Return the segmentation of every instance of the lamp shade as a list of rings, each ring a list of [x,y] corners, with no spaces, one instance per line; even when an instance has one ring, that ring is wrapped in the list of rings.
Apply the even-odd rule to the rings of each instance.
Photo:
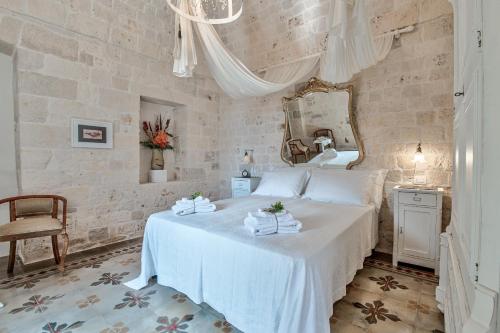
[[[242,162],[242,164],[252,164],[254,163],[253,154],[253,150],[245,150],[245,153]]]
[[[414,162],[417,163],[421,163],[425,162],[425,156],[422,151],[421,144],[422,143],[418,143],[416,153],[415,151],[414,158]]]
[[[244,156],[243,159],[242,163],[245,164],[249,164],[253,163],[253,159],[251,155],[251,154],[248,153],[248,151],[246,151]]]

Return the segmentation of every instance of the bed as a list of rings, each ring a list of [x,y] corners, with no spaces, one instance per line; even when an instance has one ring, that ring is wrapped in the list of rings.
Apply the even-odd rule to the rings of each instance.
[[[330,332],[329,320],[334,302],[346,295],[346,285],[352,281],[357,270],[362,268],[364,258],[369,255],[377,242],[377,215],[375,205],[360,206],[335,204],[303,199],[291,199],[266,196],[252,196],[244,198],[223,200],[216,202],[218,209],[215,213],[177,216],[168,210],[149,216],[145,231],[142,254],[141,276],[125,284],[134,289],[144,288],[151,277],[156,275],[158,284],[175,288],[197,303],[205,302],[224,315],[229,322],[242,331],[249,333],[281,333],[306,332],[323,333]],[[247,212],[268,206],[280,199],[289,211],[304,224],[299,234],[277,234],[257,237],[250,234],[244,227],[242,222]]]

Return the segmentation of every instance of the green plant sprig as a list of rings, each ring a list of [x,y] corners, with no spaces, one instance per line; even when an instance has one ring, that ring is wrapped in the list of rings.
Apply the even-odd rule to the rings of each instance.
[[[284,206],[282,202],[281,201],[275,202],[277,203],[272,204],[270,208],[264,209],[264,211],[275,214],[278,213],[282,212],[284,210]]]
[[[203,193],[198,191],[199,192],[196,192],[191,195],[191,199],[193,200],[200,196],[203,196]]]

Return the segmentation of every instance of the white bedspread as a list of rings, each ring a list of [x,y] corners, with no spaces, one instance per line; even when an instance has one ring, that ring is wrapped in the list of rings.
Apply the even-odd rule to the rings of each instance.
[[[301,199],[280,199],[291,213],[303,223],[303,229],[298,234],[277,234],[266,236],[252,236],[244,227],[243,220],[247,213],[272,204],[279,198],[253,196],[244,198],[223,200],[216,203],[219,210],[215,213],[175,216],[170,210],[150,215],[146,226],[142,251],[141,276],[125,284],[135,290],[146,286],[150,277],[156,275],[159,284],[172,287],[185,294],[196,303],[205,302],[224,315],[228,321],[241,330],[248,333],[303,333],[307,332],[322,333],[330,332],[329,320],[334,302],[346,295],[346,285],[352,281],[356,271],[362,267],[364,257],[370,254],[375,245],[374,230],[374,208],[370,206],[365,207],[330,204]]]

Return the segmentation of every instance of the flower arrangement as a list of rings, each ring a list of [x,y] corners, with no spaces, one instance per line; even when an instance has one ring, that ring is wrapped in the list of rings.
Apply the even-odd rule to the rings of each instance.
[[[170,124],[170,119],[167,119],[164,123],[161,116],[160,114],[156,119],[154,123],[154,128],[150,122],[146,121],[143,122],[143,130],[147,137],[147,140],[139,142],[144,146],[149,148],[154,149],[164,150],[169,149],[173,150],[173,147],[170,143],[170,138],[174,138],[172,134],[168,132],[168,128]]]

